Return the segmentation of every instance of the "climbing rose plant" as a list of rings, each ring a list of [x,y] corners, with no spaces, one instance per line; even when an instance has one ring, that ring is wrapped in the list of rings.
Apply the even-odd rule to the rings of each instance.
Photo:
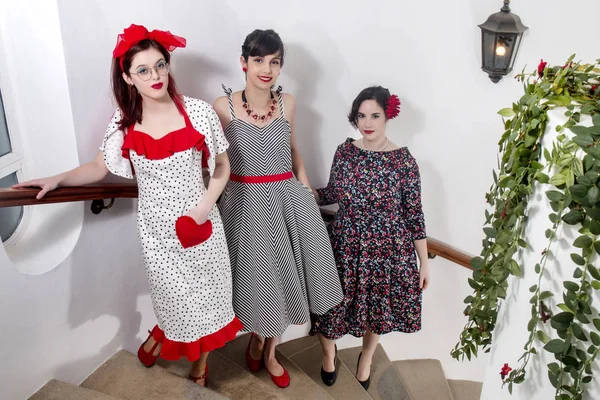
[[[485,213],[484,239],[481,255],[472,259],[473,275],[468,281],[474,293],[465,298],[467,322],[451,355],[462,360],[490,350],[500,304],[507,294],[510,274],[520,278],[523,270],[537,274],[537,283],[530,287],[531,317],[527,326],[528,334],[522,355],[513,369],[502,369],[502,379],[511,394],[514,385],[525,381],[529,361],[540,351],[550,352],[556,360],[548,365],[548,378],[556,390],[555,400],[582,399],[587,384],[592,381],[592,366],[600,349],[600,319],[591,306],[595,291],[600,290],[600,273],[593,263],[600,251],[600,100],[600,59],[591,64],[575,62],[573,54],[563,66],[550,66],[542,60],[535,72],[517,74],[516,79],[523,83],[524,95],[510,107],[500,110],[499,114],[504,117],[504,132],[499,142],[500,159],[498,169],[493,171],[493,183],[486,197],[489,206]],[[527,205],[535,182],[550,185],[545,195],[552,209],[545,235],[548,242],[535,265],[521,265],[516,256],[520,250],[529,247],[525,231],[527,220]],[[561,266],[572,270],[572,278],[562,282],[562,293],[554,293],[542,283],[551,244],[556,240],[556,232],[562,224],[577,225],[579,234],[571,244],[571,264]],[[540,144],[548,122],[548,111],[564,107],[568,122],[556,128],[559,133],[551,148],[542,149]],[[582,115],[592,116],[593,126],[586,127],[579,124]],[[551,335],[547,335],[541,327],[545,324],[551,326]],[[547,303],[554,296],[557,304],[551,308]]]

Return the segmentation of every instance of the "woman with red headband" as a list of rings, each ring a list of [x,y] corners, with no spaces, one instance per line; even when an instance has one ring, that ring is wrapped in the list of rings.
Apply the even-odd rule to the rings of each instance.
[[[287,387],[291,381],[288,373],[275,359],[275,348],[279,337],[290,324],[304,324],[310,320],[310,312],[322,314],[340,302],[343,296],[325,225],[310,189],[304,166],[296,144],[295,117],[295,99],[291,95],[271,90],[277,79],[284,61],[284,46],[279,36],[273,30],[256,30],[247,37],[242,47],[241,66],[246,77],[245,89],[234,93],[226,89],[227,95],[216,100],[214,106],[225,128],[225,134],[231,145],[228,151],[231,163],[231,177],[219,204],[223,219],[231,258],[233,275],[233,299],[235,312],[251,335],[246,352],[246,361],[251,371],[258,371],[263,364],[278,387]]]
[[[364,89],[354,100],[348,118],[351,125],[360,131],[362,138],[358,140],[348,139],[338,147],[334,157],[328,185],[315,193],[320,205],[337,203],[340,207],[330,228],[331,241],[345,295],[343,302],[324,315],[317,318],[310,334],[318,334],[323,350],[321,377],[326,385],[332,386],[337,379],[336,351],[335,340],[347,334],[363,338],[362,351],[357,360],[357,379],[365,389],[369,388],[371,363],[380,335],[395,331],[410,333],[420,330],[422,290],[429,285],[429,274],[424,216],[422,211],[419,169],[415,160],[406,147],[399,147],[386,136],[387,121],[396,117],[400,110],[400,100],[380,85]]]
[[[36,198],[41,199],[47,192],[61,186],[78,186],[100,181],[110,172],[124,178],[136,178],[139,190],[138,213],[138,230],[153,306],[158,322],[137,352],[142,365],[152,367],[159,356],[167,360],[176,360],[184,356],[193,362],[189,378],[205,387],[208,370],[206,362],[208,353],[233,339],[242,326],[234,314],[232,304],[231,270],[222,221],[215,204],[229,177],[229,163],[226,151],[228,146],[217,115],[207,102],[180,95],[170,72],[170,51],[186,45],[185,39],[167,32],[155,30],[149,33],[144,26],[132,25],[120,34],[113,52],[112,85],[118,107],[110,122],[100,150],[94,160],[75,169],[52,177],[22,183],[14,187],[36,186],[42,188]],[[202,167],[207,167],[211,178],[207,189],[202,178]]]

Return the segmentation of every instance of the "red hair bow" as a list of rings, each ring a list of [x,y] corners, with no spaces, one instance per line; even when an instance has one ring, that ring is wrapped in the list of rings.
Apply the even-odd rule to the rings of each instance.
[[[401,103],[397,95],[393,94],[387,99],[385,112],[388,119],[392,119],[396,117],[400,112],[400,105]]]
[[[141,41],[145,39],[153,40],[161,44],[166,49],[171,52],[176,48],[180,47],[182,48],[186,46],[186,39],[172,34],[168,31],[154,30],[150,32],[143,26],[133,24],[128,28],[124,29],[123,33],[118,35],[117,39],[117,43],[113,51],[113,58],[120,58],[130,49]],[[123,59],[120,59],[121,68],[123,69]]]

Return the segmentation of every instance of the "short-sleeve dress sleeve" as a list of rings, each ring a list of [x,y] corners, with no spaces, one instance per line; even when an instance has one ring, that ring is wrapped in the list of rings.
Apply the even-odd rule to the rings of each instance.
[[[122,148],[124,140],[124,132],[118,128],[118,123],[121,119],[121,113],[118,108],[113,115],[107,129],[102,143],[100,149],[103,153],[106,166],[111,173],[118,176],[130,179],[134,178],[132,167],[129,159],[123,157]]]
[[[229,144],[225,136],[219,119],[216,113],[210,104],[202,100],[185,97],[185,107],[193,126],[199,132],[205,136],[205,143],[209,153],[206,161],[210,176],[213,175],[215,167],[215,156],[228,150]]]

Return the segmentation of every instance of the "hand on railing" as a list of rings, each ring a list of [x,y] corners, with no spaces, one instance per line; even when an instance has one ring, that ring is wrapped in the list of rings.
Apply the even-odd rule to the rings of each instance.
[[[36,194],[36,199],[39,200],[43,198],[47,192],[54,190],[57,188],[60,182],[60,178],[58,175],[52,177],[37,179],[32,180],[20,183],[12,186],[13,189],[24,188],[28,188],[37,187],[41,189],[37,195]]]

